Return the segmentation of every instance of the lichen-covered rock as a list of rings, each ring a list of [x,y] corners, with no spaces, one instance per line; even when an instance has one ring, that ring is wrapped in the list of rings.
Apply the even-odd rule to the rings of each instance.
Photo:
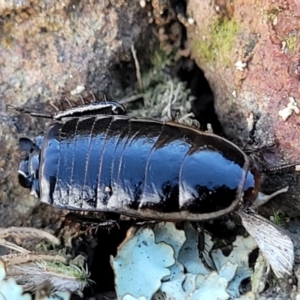
[[[1,29],[0,74],[0,146],[1,150],[0,169],[0,199],[2,204],[0,226],[40,225],[48,222],[36,220],[31,225],[32,215],[36,217],[37,213],[31,213],[37,203],[24,189],[19,186],[16,172],[19,159],[18,146],[18,137],[23,136],[32,137],[45,130],[46,120],[34,118],[8,109],[8,105],[19,107],[27,106],[30,110],[45,111],[50,109],[48,102],[59,104],[59,100],[67,93],[71,91],[77,92],[79,87],[88,86],[90,91],[98,95],[104,94],[108,97],[121,96],[124,92],[121,88],[123,78],[120,71],[123,63],[131,59],[131,46],[135,44],[136,48],[143,44],[144,38],[151,29],[148,24],[147,11],[140,6],[138,2],[118,1],[62,1],[7,1],[0,6]],[[54,211],[43,208],[42,212],[44,217]],[[55,223],[54,219],[47,223]],[[57,211],[56,219],[60,218]]]
[[[205,248],[202,253],[206,261],[211,253],[210,259],[213,267],[210,271],[200,258],[197,240],[197,232],[190,223],[184,223],[183,230],[178,230],[173,223],[166,223],[158,223],[153,229],[145,228],[130,228],[126,238],[118,248],[118,252],[115,258],[111,257],[111,262],[115,275],[115,282],[118,299],[162,299],[198,299],[253,299],[260,294],[255,291],[245,294],[249,298],[240,298],[244,294],[241,290],[242,282],[253,275],[253,271],[249,266],[249,255],[257,246],[255,240],[250,236],[246,238],[238,236],[230,254],[225,256],[220,249],[211,250],[214,245],[209,235],[205,233]],[[254,277],[258,280],[264,275],[255,272]]]
[[[43,102],[50,99],[60,98],[62,90],[68,91],[72,90],[79,84],[89,84],[94,92],[111,92],[114,96],[116,85],[112,81],[109,68],[121,61],[128,61],[131,56],[131,47],[138,38],[143,39],[140,35],[143,28],[147,33],[148,24],[145,12],[137,3],[122,1],[82,1],[57,1],[28,1],[14,7],[8,6],[2,10],[2,27],[0,60],[1,64],[1,77],[0,92],[3,100],[7,103],[20,105],[30,100],[38,100]]]

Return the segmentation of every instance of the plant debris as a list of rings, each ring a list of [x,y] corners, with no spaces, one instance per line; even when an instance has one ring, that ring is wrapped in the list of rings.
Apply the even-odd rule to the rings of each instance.
[[[12,236],[20,241],[26,238],[31,238],[42,240],[48,240],[54,245],[60,244],[59,240],[51,234],[42,230],[31,228],[24,228],[13,227],[9,228],[4,228],[0,229],[0,244],[12,250],[20,252],[1,256],[1,265],[4,269],[2,273],[2,280],[6,279],[3,293],[0,289],[0,295],[9,292],[5,290],[6,286],[18,286],[12,290],[12,294],[7,298],[13,299],[14,295],[18,295],[24,291],[35,291],[46,282],[50,284],[52,290],[61,292],[70,292],[81,293],[85,286],[89,285],[89,273],[87,269],[82,266],[68,265],[66,257],[50,252],[34,252],[5,240],[5,237]],[[63,293],[61,298],[55,298],[55,295],[50,298],[40,297],[35,299],[68,299],[66,295],[71,295],[68,293]],[[25,299],[32,299],[25,296]]]
[[[17,284],[15,278],[6,278],[6,267],[4,261],[0,259],[0,297],[4,299],[15,300],[34,300],[32,299],[39,300],[69,300],[72,295],[68,292],[52,292],[52,286],[47,282],[39,287],[36,288],[36,291],[34,299],[29,293],[24,293],[24,289],[22,285]]]

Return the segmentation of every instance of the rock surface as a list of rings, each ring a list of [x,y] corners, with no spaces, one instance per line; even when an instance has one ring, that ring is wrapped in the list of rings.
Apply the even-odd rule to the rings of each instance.
[[[48,123],[43,119],[38,119],[7,109],[8,105],[39,111],[50,111],[47,102],[58,103],[61,98],[70,91],[76,92],[83,85],[88,86],[90,91],[98,95],[104,94],[110,98],[121,99],[126,93],[126,88],[136,86],[137,80],[130,46],[135,45],[140,60],[151,56],[156,39],[153,29],[163,26],[165,30],[158,34],[161,43],[166,39],[172,40],[174,46],[181,48],[180,39],[168,26],[177,16],[167,1],[115,1],[69,0],[63,2],[51,1],[27,0],[18,5],[13,0],[0,4],[1,27],[0,76],[0,206],[0,226],[32,226],[46,228],[52,232],[59,231],[66,212],[57,210],[52,207],[40,205],[18,184],[17,173],[19,155],[17,142],[20,136],[34,137],[45,129]],[[178,17],[186,26],[192,54],[199,66],[203,69],[214,93],[216,110],[227,136],[242,147],[248,143],[255,145],[267,145],[275,140],[278,147],[264,154],[264,158],[272,167],[288,162],[300,162],[299,143],[299,119],[294,110],[285,122],[278,115],[279,111],[288,106],[291,97],[300,105],[299,81],[300,77],[299,48],[300,6],[297,1],[268,1],[253,3],[249,0],[221,1],[206,1],[189,0],[186,14],[195,20],[183,18],[185,11],[176,7]],[[264,186],[267,193],[288,183],[291,187],[291,192],[283,197],[284,203],[273,202],[269,205],[271,214],[279,209],[291,216],[300,216],[299,194],[300,188],[298,177],[293,175],[271,178],[271,183]],[[77,241],[80,249],[85,248],[93,254],[97,246],[98,257],[112,254],[110,249],[81,240]],[[115,249],[122,236],[118,237],[110,247]],[[65,234],[77,230],[71,223],[69,232],[64,226]],[[105,231],[105,240],[112,237]],[[107,276],[110,283],[113,289],[112,277]],[[186,55],[183,50],[180,55]]]
[[[253,148],[275,144],[276,146],[267,151],[262,151],[262,155],[267,167],[276,167],[287,164],[300,162],[300,117],[297,105],[300,105],[300,1],[270,1],[256,2],[245,0],[226,1],[218,0],[213,2],[190,0],[187,9],[188,16],[194,19],[195,25],[187,27],[192,55],[210,83],[215,97],[215,108],[228,138],[242,147]],[[285,204],[282,210],[290,216],[299,216],[299,181],[297,175],[292,178],[282,177],[281,183],[275,176],[273,184],[269,182],[266,192],[284,185],[290,185],[289,193],[281,197]],[[282,118],[278,115],[283,109]],[[296,106],[288,107],[291,102]]]
[[[25,225],[29,226],[32,219],[31,212],[37,203],[24,189],[19,186],[16,173],[19,153],[17,145],[19,136],[34,137],[45,129],[46,124],[44,119],[37,119],[8,109],[9,104],[15,107],[26,107],[33,111],[48,111],[52,108],[46,103],[50,102],[59,105],[59,100],[67,93],[83,85],[88,86],[93,93],[100,95],[105,93],[108,97],[117,97],[123,94],[122,85],[127,79],[129,85],[132,78],[126,78],[122,72],[123,65],[131,59],[131,46],[139,47],[143,42],[151,28],[148,24],[146,11],[137,3],[122,1],[29,1],[18,3],[9,1],[0,5],[1,26],[0,77],[0,144],[1,148],[0,173],[1,184],[0,193],[2,207],[1,211],[0,226]],[[23,221],[19,214],[27,216]],[[135,80],[130,83],[135,84]],[[128,70],[127,75],[131,74]]]

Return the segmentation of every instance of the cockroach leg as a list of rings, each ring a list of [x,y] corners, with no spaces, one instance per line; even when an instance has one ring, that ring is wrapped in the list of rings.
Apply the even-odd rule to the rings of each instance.
[[[252,202],[251,208],[253,209],[257,208],[262,205],[263,205],[269,201],[272,198],[282,193],[284,193],[288,191],[289,186],[286,187],[275,192],[270,195],[266,195],[261,192],[258,192],[257,197],[253,203]]]

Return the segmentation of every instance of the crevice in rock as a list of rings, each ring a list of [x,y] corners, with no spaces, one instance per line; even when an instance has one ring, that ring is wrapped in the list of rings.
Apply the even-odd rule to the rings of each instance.
[[[186,28],[177,20],[173,20],[163,26],[163,39],[169,39],[167,42],[172,50],[169,54],[166,54],[166,60],[170,59],[164,66],[160,66],[166,82],[170,78],[176,78],[185,83],[187,88],[191,91],[191,95],[195,97],[195,100],[191,101],[191,109],[200,125],[200,129],[204,131],[208,129],[208,124],[210,124],[214,133],[219,135],[224,136],[224,132],[215,111],[214,102],[214,95],[209,83],[205,77],[204,72],[199,68],[195,62],[189,55],[185,56],[178,54],[190,49],[185,48],[187,44],[187,35]],[[118,62],[111,67],[110,72],[113,79],[119,86],[121,93],[124,93],[136,90],[138,85],[137,80],[135,63],[133,57],[128,54],[129,60]],[[137,53],[142,75],[146,73],[152,68],[157,68],[151,60],[151,56],[154,56],[156,51],[162,47],[162,41],[155,42],[155,38],[151,37],[151,45],[145,51],[145,41],[143,37],[135,46]],[[175,1],[175,6],[180,8],[180,14],[184,15],[186,8],[182,7],[184,1]],[[157,84],[162,82],[158,78]],[[163,45],[165,48],[165,40]],[[109,94],[116,93],[114,91]]]
[[[214,106],[214,96],[210,86],[202,70],[198,67],[194,61],[188,58],[189,62],[183,65],[178,71],[178,76],[182,81],[187,82],[187,86],[191,91],[192,95],[196,98],[192,103],[192,111],[194,114],[196,119],[199,121],[201,130],[207,130],[207,124],[211,124],[214,133],[220,135],[224,135],[224,133],[221,125],[216,114]]]

